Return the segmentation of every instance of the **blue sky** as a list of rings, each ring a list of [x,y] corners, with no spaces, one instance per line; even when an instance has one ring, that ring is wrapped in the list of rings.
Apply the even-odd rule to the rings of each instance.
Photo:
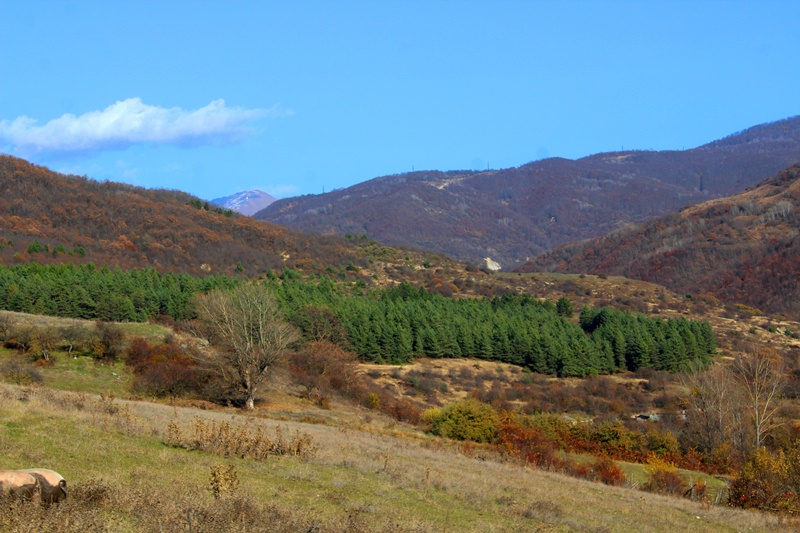
[[[178,189],[209,199],[256,187],[280,197],[328,191],[384,175],[423,169],[453,170],[512,167],[548,156],[573,158],[618,149],[678,149],[694,147],[754,125],[800,114],[800,1],[668,1],[358,1],[148,1],[0,0],[0,150],[61,171],[144,186]]]

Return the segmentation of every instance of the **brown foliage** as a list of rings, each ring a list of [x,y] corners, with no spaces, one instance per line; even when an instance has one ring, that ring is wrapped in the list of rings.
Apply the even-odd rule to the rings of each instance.
[[[621,230],[601,238],[557,249],[522,267],[523,271],[548,270],[595,273],[604,272],[658,283],[684,293],[710,293],[702,301],[704,306],[715,303],[715,297],[731,304],[744,304],[732,309],[738,314],[751,315],[761,311],[796,315],[800,310],[800,286],[796,283],[800,270],[800,218],[795,211],[800,199],[800,165],[796,164],[746,192],[707,203]]]
[[[608,485],[619,486],[623,485],[628,480],[620,467],[607,455],[601,455],[597,459],[592,467],[592,472],[595,478],[603,483]]]
[[[643,488],[647,491],[676,496],[682,495],[688,491],[690,486],[677,471],[677,469],[674,464],[652,456],[648,461],[645,471],[650,476]]]
[[[340,393],[345,396],[352,397],[357,388],[358,378],[355,353],[344,350],[328,341],[320,341],[310,343],[302,349],[290,355],[289,363],[294,379],[305,388],[304,395],[308,398],[319,399],[332,392]]]
[[[102,321],[95,322],[95,329],[91,336],[91,343],[94,356],[99,362],[114,362],[123,353],[124,345],[124,333],[120,327],[114,323]]]
[[[40,263],[91,262],[124,267],[154,267],[160,270],[185,272],[200,276],[210,273],[236,274],[236,263],[242,263],[249,273],[260,273],[272,268],[294,267],[296,262],[309,269],[313,263],[343,265],[349,262],[364,263],[363,255],[356,245],[338,237],[305,235],[277,226],[238,215],[230,217],[190,205],[194,197],[177,191],[148,189],[112,182],[99,182],[83,177],[62,175],[11,156],[0,155],[0,262],[31,261]],[[35,239],[48,248],[35,253],[25,252]]]
[[[165,396],[174,397],[190,393],[198,394],[202,391],[208,380],[208,374],[196,363],[196,359],[183,348],[174,342],[166,342],[156,345],[152,345],[142,338],[137,338],[132,340],[126,354],[126,364],[131,367],[135,375],[133,386],[134,390],[158,396]]]

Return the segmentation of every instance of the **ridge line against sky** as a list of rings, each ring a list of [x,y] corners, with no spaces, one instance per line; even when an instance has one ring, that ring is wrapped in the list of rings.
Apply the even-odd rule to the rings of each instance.
[[[800,18],[800,2],[790,1],[484,1],[388,2],[346,1],[139,1],[135,2],[0,0],[0,150],[64,172],[146,186],[180,189],[208,199],[257,188],[279,197],[342,188],[379,176],[422,169],[451,170],[514,167],[549,156],[575,158],[618,149],[684,149],[704,144],[752,126],[800,114],[800,33],[793,27]]]

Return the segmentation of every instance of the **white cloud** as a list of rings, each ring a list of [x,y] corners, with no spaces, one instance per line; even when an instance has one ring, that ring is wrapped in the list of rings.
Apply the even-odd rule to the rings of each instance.
[[[15,153],[22,155],[45,154],[74,154],[112,150],[121,150],[137,144],[190,146],[236,142],[254,132],[250,124],[265,117],[286,116],[293,114],[291,110],[276,106],[270,109],[247,109],[235,107],[226,107],[224,100],[220,99],[194,111],[187,111],[175,106],[169,109],[145,104],[138,98],[130,98],[116,103],[100,111],[93,111],[77,116],[68,113],[39,127],[35,120],[25,116],[21,116],[12,121],[0,120],[0,145],[5,144]]]

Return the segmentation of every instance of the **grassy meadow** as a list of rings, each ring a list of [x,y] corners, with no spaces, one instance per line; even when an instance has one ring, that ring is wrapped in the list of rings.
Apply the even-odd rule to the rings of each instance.
[[[380,413],[335,400],[327,409],[297,395],[288,376],[277,375],[263,392],[254,414],[193,400],[147,401],[131,393],[132,375],[122,362],[99,364],[85,354],[74,358],[58,349],[51,363],[40,368],[42,382],[28,386],[0,382],[0,469],[47,467],[60,472],[69,482],[69,499],[48,508],[29,502],[0,501],[0,531],[226,532],[233,531],[371,532],[376,531],[454,532],[581,531],[591,532],[642,531],[787,531],[798,525],[783,517],[653,494],[635,489],[648,478],[642,465],[619,462],[629,481],[625,487],[614,487],[535,469],[512,460],[488,446],[455,442],[433,437]],[[444,378],[464,366],[477,375],[512,375],[516,369],[485,361],[453,360],[454,368],[437,367],[444,362],[423,362],[403,368],[363,365],[363,371],[395,387],[413,370]],[[128,338],[142,336],[155,343],[172,331],[153,324],[120,324]],[[76,321],[14,313],[17,324],[58,328]],[[726,483],[709,475],[683,472],[703,479],[712,498]],[[21,357],[16,351],[0,347],[0,364]],[[196,431],[210,426],[230,428],[226,434]],[[445,400],[461,397],[463,392],[452,387]],[[571,454],[576,461],[591,461],[590,457]]]
[[[0,515],[0,530],[11,531],[507,531],[781,531],[790,528],[776,517],[593,483],[532,469],[503,459],[487,448],[454,445],[378,418],[348,427],[246,416],[235,410],[204,410],[55,390],[44,386],[26,387],[4,384],[0,388],[0,463],[4,468],[47,467],[60,471],[70,483],[70,499],[48,509],[27,503],[4,503]],[[264,460],[245,459],[166,445],[170,426],[188,435],[197,419],[245,427],[250,436],[260,427],[264,435],[305,436],[316,450],[307,456],[271,455]],[[232,469],[238,483],[214,496],[211,471],[217,465]]]

